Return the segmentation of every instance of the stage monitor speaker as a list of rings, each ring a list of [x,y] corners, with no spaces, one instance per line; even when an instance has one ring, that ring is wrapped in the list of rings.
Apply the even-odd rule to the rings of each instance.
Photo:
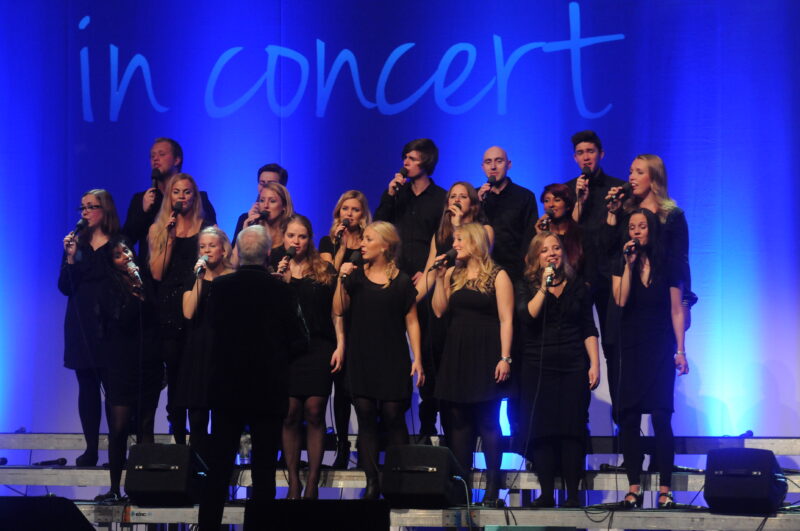
[[[708,454],[705,476],[705,498],[711,511],[717,513],[746,514],[772,514],[779,508],[787,493],[787,482],[773,452],[768,450],[739,448],[712,449]]]
[[[257,501],[252,499],[247,501],[245,508],[244,531],[260,531],[264,530],[291,531],[303,529],[333,531],[388,531],[390,527],[390,511],[388,503],[384,500],[273,500]]]
[[[467,477],[449,448],[425,445],[390,446],[386,452],[386,456],[383,468],[382,493],[392,507],[403,508],[443,508],[465,504],[468,489],[461,478],[466,481]]]
[[[190,446],[174,444],[138,444],[131,447],[128,459],[125,486],[126,493],[134,504],[146,506],[186,506],[198,503],[203,481],[207,473],[207,468],[195,451]]]
[[[0,529],[17,531],[30,530],[47,530],[54,529],[69,531],[94,531],[94,528],[73,502],[65,498],[52,496],[32,497],[14,496],[16,497],[0,497]]]

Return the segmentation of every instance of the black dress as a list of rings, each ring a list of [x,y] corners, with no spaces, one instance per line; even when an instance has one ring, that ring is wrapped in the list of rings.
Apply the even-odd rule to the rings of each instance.
[[[186,320],[186,342],[179,369],[177,388],[175,397],[176,405],[190,409],[210,409],[209,389],[212,369],[212,357],[214,342],[214,333],[208,310],[213,281],[203,279],[201,291],[195,314],[192,319]],[[193,274],[185,281],[184,292],[194,290],[195,278]]]
[[[649,287],[644,286],[638,272],[633,272],[629,296],[626,305],[617,314],[621,321],[619,327],[623,332],[618,338],[621,366],[610,367],[609,370],[619,370],[621,377],[618,391],[620,398],[619,409],[646,413],[658,410],[673,411],[675,374],[674,355],[676,344],[671,315],[670,286],[677,287],[683,282],[679,261],[661,275],[657,275]],[[622,275],[620,267],[616,274]]]
[[[74,264],[67,264],[65,253],[62,261],[58,283],[58,287],[61,293],[69,297],[64,322],[64,366],[71,369],[87,369],[107,367],[107,360],[100,341],[103,334],[100,316],[100,301],[103,295],[103,289],[110,271],[110,256],[111,250],[107,243],[95,250],[88,244],[79,244],[74,259]]]
[[[549,292],[545,296],[544,305],[537,318],[531,317],[527,305],[536,293],[536,288],[527,280],[520,280],[516,286],[516,306],[518,322],[521,326],[522,350],[521,369],[519,375],[520,401],[519,424],[523,441],[536,437],[559,436],[582,437],[586,432],[590,394],[588,382],[589,357],[584,342],[586,338],[598,335],[593,316],[591,291],[584,281],[579,277],[568,281],[559,297]]]
[[[193,273],[193,267],[198,258],[198,247],[199,233],[189,237],[176,237],[174,243],[170,261],[158,287],[158,304],[159,322],[162,328],[161,334],[163,339],[183,339],[185,321],[182,309],[182,298],[184,291],[186,279]],[[208,225],[203,221],[203,228]]]
[[[469,280],[464,288],[451,292],[448,309],[450,323],[441,363],[437,376],[435,396],[439,399],[459,403],[474,403],[498,400],[507,395],[508,389],[505,383],[501,384],[495,383],[495,369],[502,356],[500,330],[495,289],[495,280],[501,268],[497,267],[492,272],[489,283],[490,289],[487,293],[480,293]]]
[[[407,274],[400,272],[387,287],[372,282],[366,277],[363,269],[358,268],[344,281],[351,302],[349,310],[350,320],[347,332],[346,369],[345,382],[351,396],[371,398],[388,401],[408,400],[411,396],[412,380],[410,376],[411,364],[406,332],[405,316],[415,303],[416,289]]]
[[[105,285],[104,297],[101,302],[103,327],[105,335],[103,341],[109,362],[109,382],[106,399],[110,405],[129,406],[134,407],[138,404],[144,409],[156,410],[164,374],[164,369],[156,348],[156,338],[157,326],[152,290],[145,284],[145,301],[135,297],[123,283],[117,272],[113,272]]]
[[[289,374],[289,394],[296,397],[319,396],[326,396],[330,395],[332,378],[330,360],[336,345],[336,338],[331,315],[332,300],[334,291],[334,285],[320,283],[310,278],[306,277],[301,279],[292,278],[289,285],[295,291],[310,334],[310,342],[308,350],[290,359]],[[337,273],[330,264],[328,268],[334,280]]]

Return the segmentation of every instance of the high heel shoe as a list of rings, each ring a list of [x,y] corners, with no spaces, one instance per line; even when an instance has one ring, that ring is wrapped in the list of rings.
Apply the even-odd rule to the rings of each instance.
[[[86,451],[76,459],[75,464],[79,467],[92,467],[96,466],[98,460],[98,456],[97,452],[92,452]]]
[[[318,485],[309,483],[305,490],[302,500],[303,499],[317,500],[319,497]]]
[[[641,492],[636,493],[631,491],[626,494],[624,498],[620,503],[620,508],[624,509],[642,508],[643,493]],[[636,498],[633,500],[629,500],[628,497],[632,497]]]
[[[678,505],[674,502],[674,498],[673,493],[670,491],[665,493],[661,491],[658,496],[658,500],[657,507],[660,509],[674,509]],[[668,499],[664,502],[661,501],[662,498],[666,498]]]

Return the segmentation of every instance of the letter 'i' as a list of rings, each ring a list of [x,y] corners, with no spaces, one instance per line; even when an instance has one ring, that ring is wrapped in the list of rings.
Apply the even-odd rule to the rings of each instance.
[[[84,121],[89,122],[94,122],[91,104],[90,73],[89,70],[89,54],[88,47],[84,46],[80,51],[81,92],[82,100],[82,112]],[[83,30],[90,24],[90,17],[87,15],[81,19],[78,26],[79,30]]]

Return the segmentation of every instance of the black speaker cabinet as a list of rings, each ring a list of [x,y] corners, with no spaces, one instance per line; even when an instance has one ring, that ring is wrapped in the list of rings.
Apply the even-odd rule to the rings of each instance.
[[[787,493],[787,482],[772,451],[759,449],[727,448],[711,450],[708,454],[705,476],[705,499],[712,512],[739,514],[772,514],[779,508]]]
[[[271,500],[257,501],[252,499],[247,501],[245,509],[244,531],[292,531],[305,529],[310,530],[341,531],[388,531],[390,527],[390,508],[386,500]]]
[[[449,448],[424,445],[390,446],[386,452],[381,489],[384,497],[392,507],[405,508],[443,508],[466,504],[467,489],[461,479],[469,480]]]
[[[0,497],[0,529],[17,531],[32,530],[46,530],[55,529],[69,531],[94,531],[94,528],[73,502],[64,498],[47,496],[39,497],[28,497],[16,496],[14,497]]]
[[[128,459],[125,486],[126,493],[134,504],[146,506],[188,506],[199,502],[200,493],[207,470],[204,464],[189,446],[173,444],[139,444],[131,447]]]

